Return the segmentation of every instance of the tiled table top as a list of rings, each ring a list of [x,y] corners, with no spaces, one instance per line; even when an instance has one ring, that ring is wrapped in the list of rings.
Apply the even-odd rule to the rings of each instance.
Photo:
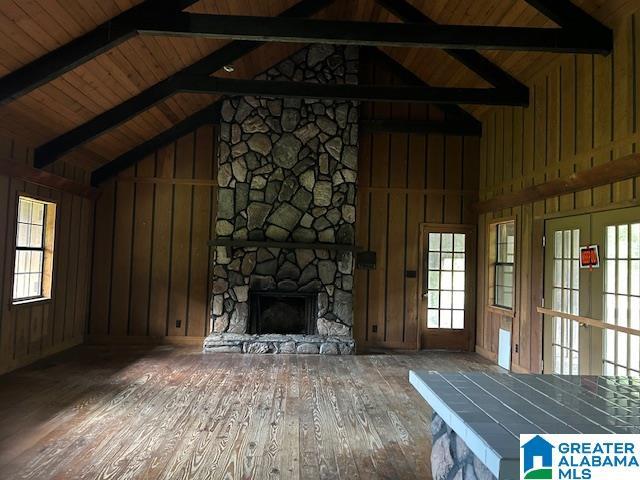
[[[422,371],[410,371],[409,378],[411,383],[433,409],[467,444],[474,453],[499,480],[517,479],[519,474],[519,434],[548,433],[640,433],[640,380],[622,377],[568,376],[467,373],[442,373]]]

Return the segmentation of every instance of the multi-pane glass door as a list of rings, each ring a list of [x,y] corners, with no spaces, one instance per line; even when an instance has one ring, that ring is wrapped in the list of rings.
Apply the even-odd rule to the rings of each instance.
[[[462,226],[436,225],[425,225],[423,235],[423,255],[422,290],[423,294],[421,310],[421,347],[426,348],[446,348],[464,350],[468,349],[472,327],[470,320],[470,310],[473,306],[474,295],[470,286],[473,282],[472,269],[469,255],[473,250],[474,241],[473,228]]]
[[[545,229],[547,242],[545,254],[545,307],[559,314],[545,316],[544,366],[546,373],[595,375],[640,376],[640,208],[630,208],[546,221]],[[579,247],[589,245],[598,245],[600,256],[600,267],[579,269]],[[570,318],[562,316],[565,312]]]
[[[633,329],[640,330],[640,222],[611,225],[606,226],[604,270],[604,322],[610,324]],[[640,336],[624,331],[616,331],[608,329],[604,331],[603,371],[605,375],[640,376]]]
[[[545,256],[545,307],[556,312],[577,316],[587,314],[589,309],[588,293],[584,288],[588,288],[590,279],[580,269],[579,261],[580,247],[589,237],[589,216],[566,218],[547,221],[545,232],[546,243]],[[545,372],[569,375],[577,375],[589,369],[589,344],[590,332],[575,319],[556,315],[545,318]]]

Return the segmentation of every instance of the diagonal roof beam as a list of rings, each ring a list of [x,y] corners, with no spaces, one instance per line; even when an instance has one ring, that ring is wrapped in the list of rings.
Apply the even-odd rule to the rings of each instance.
[[[136,26],[142,22],[150,15],[164,15],[169,16],[180,12],[199,0],[147,0],[100,25],[93,30],[50,52],[0,79],[0,103],[5,103],[26,94],[127,40],[138,34]]]
[[[221,101],[217,101],[211,105],[199,111],[161,133],[137,146],[113,160],[105,164],[94,171],[91,176],[91,181],[92,185],[96,186],[121,171],[133,165],[140,160],[166,145],[173,142],[203,125],[208,124],[216,124],[220,122],[220,113]]]
[[[472,50],[450,49],[444,49],[447,54],[461,63],[489,83],[498,88],[505,88],[520,92],[523,98],[529,98],[529,89],[523,84],[479,53]],[[389,11],[395,16],[404,22],[415,23],[431,26],[438,25],[418,9],[405,0],[377,0],[375,1]]]
[[[189,13],[179,13],[170,17],[160,15],[147,17],[138,29],[138,34],[161,35],[277,42],[340,44],[367,46],[386,46],[428,48],[478,49],[555,52],[560,53],[593,53],[608,54],[612,47],[612,38],[586,31],[580,34],[573,30],[557,28],[469,25],[430,25],[410,23],[385,23],[358,21],[304,19]]]
[[[373,48],[368,48],[367,52],[371,55],[374,60],[384,64],[388,68],[406,85],[413,86],[421,86],[428,87],[429,85],[412,72],[405,67],[400,63],[381,50]],[[481,122],[468,112],[458,105],[450,104],[442,104],[437,107],[445,113],[446,119],[461,119],[470,124],[475,124],[478,131],[482,131]]]
[[[612,31],[607,27],[568,0],[524,0],[545,16],[561,27],[575,32],[577,29],[582,34],[604,36],[612,36]]]
[[[263,44],[263,42],[233,41],[191,65],[116,106],[102,113],[85,123],[61,135],[38,147],[34,153],[34,166],[41,168],[52,163],[61,156],[137,115],[178,91],[177,86],[181,78],[197,75],[208,75],[214,73],[226,65],[238,60]],[[303,17],[312,15],[325,8],[336,0],[302,0],[282,13],[280,17]]]

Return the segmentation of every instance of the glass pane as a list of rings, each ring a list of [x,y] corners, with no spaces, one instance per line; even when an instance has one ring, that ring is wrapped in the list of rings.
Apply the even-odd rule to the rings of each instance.
[[[464,327],[464,311],[460,310],[454,310],[453,312],[453,316],[452,327],[455,329],[463,329]]]
[[[431,308],[436,308],[436,310],[439,306],[439,291],[429,291],[428,294],[428,307]]]
[[[18,218],[18,222],[26,223],[30,223],[31,219],[31,215],[32,203],[27,199],[23,197],[19,197]]]
[[[452,292],[448,291],[442,291],[440,295],[441,307],[441,308],[448,309],[452,308]]]
[[[437,271],[429,271],[428,280],[428,288],[436,290],[440,288],[440,282],[439,284],[440,277],[440,273]]]
[[[628,294],[628,262],[620,259],[617,263],[618,271],[618,278],[617,293],[624,294]]]
[[[618,365],[627,366],[627,333],[617,332],[617,354],[616,356]]]
[[[457,271],[453,273],[453,289],[456,290],[464,290],[465,288],[465,274],[464,270],[459,272]]]
[[[39,202],[33,202],[32,210],[32,214],[31,223],[42,226],[44,225],[44,219],[45,207],[43,203]]]
[[[444,270],[452,270],[453,268],[453,254],[451,253],[442,253],[441,256],[441,269]]]
[[[451,290],[453,287],[452,276],[452,272],[442,272],[441,275],[441,289]]]
[[[579,259],[580,236],[580,232],[578,229],[574,229],[576,230],[573,230],[573,239],[572,254],[572,258],[577,259]]]
[[[572,250],[571,252],[572,240],[572,232],[569,230],[567,230],[563,232],[564,236],[563,241],[563,258],[567,259],[571,258]]]
[[[43,248],[43,227],[34,225],[31,226],[30,239],[29,246],[35,248]]]
[[[455,255],[454,253],[453,265],[453,269],[459,271],[464,271],[465,269],[465,255],[463,254],[456,253]]]
[[[465,252],[465,234],[455,234],[454,237],[454,251],[457,252]]]
[[[640,259],[640,222],[635,224],[631,225],[630,230],[630,258]]]
[[[617,295],[617,324],[621,326],[627,326],[628,322],[628,297],[623,295]]]
[[[428,312],[428,317],[427,326],[430,328],[438,328],[439,316],[439,311],[437,310],[431,310],[431,308]]]
[[[440,269],[440,254],[437,252],[429,252],[428,257],[428,263],[429,269],[436,270]]]
[[[611,362],[615,361],[615,332],[611,330],[605,330],[605,341],[604,356],[605,360],[611,361]]]
[[[554,234],[554,258],[562,258],[562,242],[563,238],[562,233],[561,231],[556,231]]]
[[[440,328],[447,328],[447,329],[451,328],[452,324],[452,311],[450,310],[440,310]]]
[[[465,296],[464,291],[455,291],[457,292],[453,292],[453,308],[456,309],[464,310],[465,302]]]
[[[628,258],[628,225],[618,225],[618,258]]]
[[[635,295],[640,295],[640,260],[631,260],[630,263],[630,294]]]
[[[441,250],[444,252],[452,252],[453,250],[453,234],[449,233],[445,233],[443,234],[442,235],[442,246]]]
[[[606,246],[605,250],[606,258],[616,258],[616,226],[608,226],[607,229],[607,235]]]
[[[440,249],[440,234],[436,233],[429,233],[429,241],[428,239],[429,247],[429,251],[439,251]]]

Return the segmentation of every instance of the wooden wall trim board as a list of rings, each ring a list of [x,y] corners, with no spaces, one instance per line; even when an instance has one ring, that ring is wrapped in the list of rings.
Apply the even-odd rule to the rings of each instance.
[[[527,371],[540,372],[542,365],[542,317],[537,310],[543,295],[544,219],[636,205],[640,186],[640,94],[640,16],[630,11],[616,20],[614,26],[614,53],[606,58],[585,55],[569,55],[555,61],[530,80],[531,101],[529,108],[490,108],[483,115],[483,134],[480,151],[481,156],[479,225],[486,225],[496,218],[511,215],[518,216],[517,282],[516,315],[511,323],[513,344],[512,357],[514,365]],[[503,317],[478,307],[477,345],[496,354],[498,329],[503,323]],[[484,293],[487,289],[482,273],[486,268],[480,255],[478,283]],[[479,245],[487,244],[486,232],[480,228]],[[485,293],[477,299],[484,302]]]
[[[96,199],[98,190],[89,186],[69,179],[41,169],[35,168],[27,164],[7,158],[0,158],[0,175],[4,175],[18,179],[40,186],[45,187],[91,199]]]
[[[550,198],[593,188],[640,176],[640,154],[634,153],[593,167],[588,169],[573,173],[569,176],[552,180],[536,185],[476,203],[474,207],[479,213],[483,213],[511,208],[523,204],[532,203]]]

